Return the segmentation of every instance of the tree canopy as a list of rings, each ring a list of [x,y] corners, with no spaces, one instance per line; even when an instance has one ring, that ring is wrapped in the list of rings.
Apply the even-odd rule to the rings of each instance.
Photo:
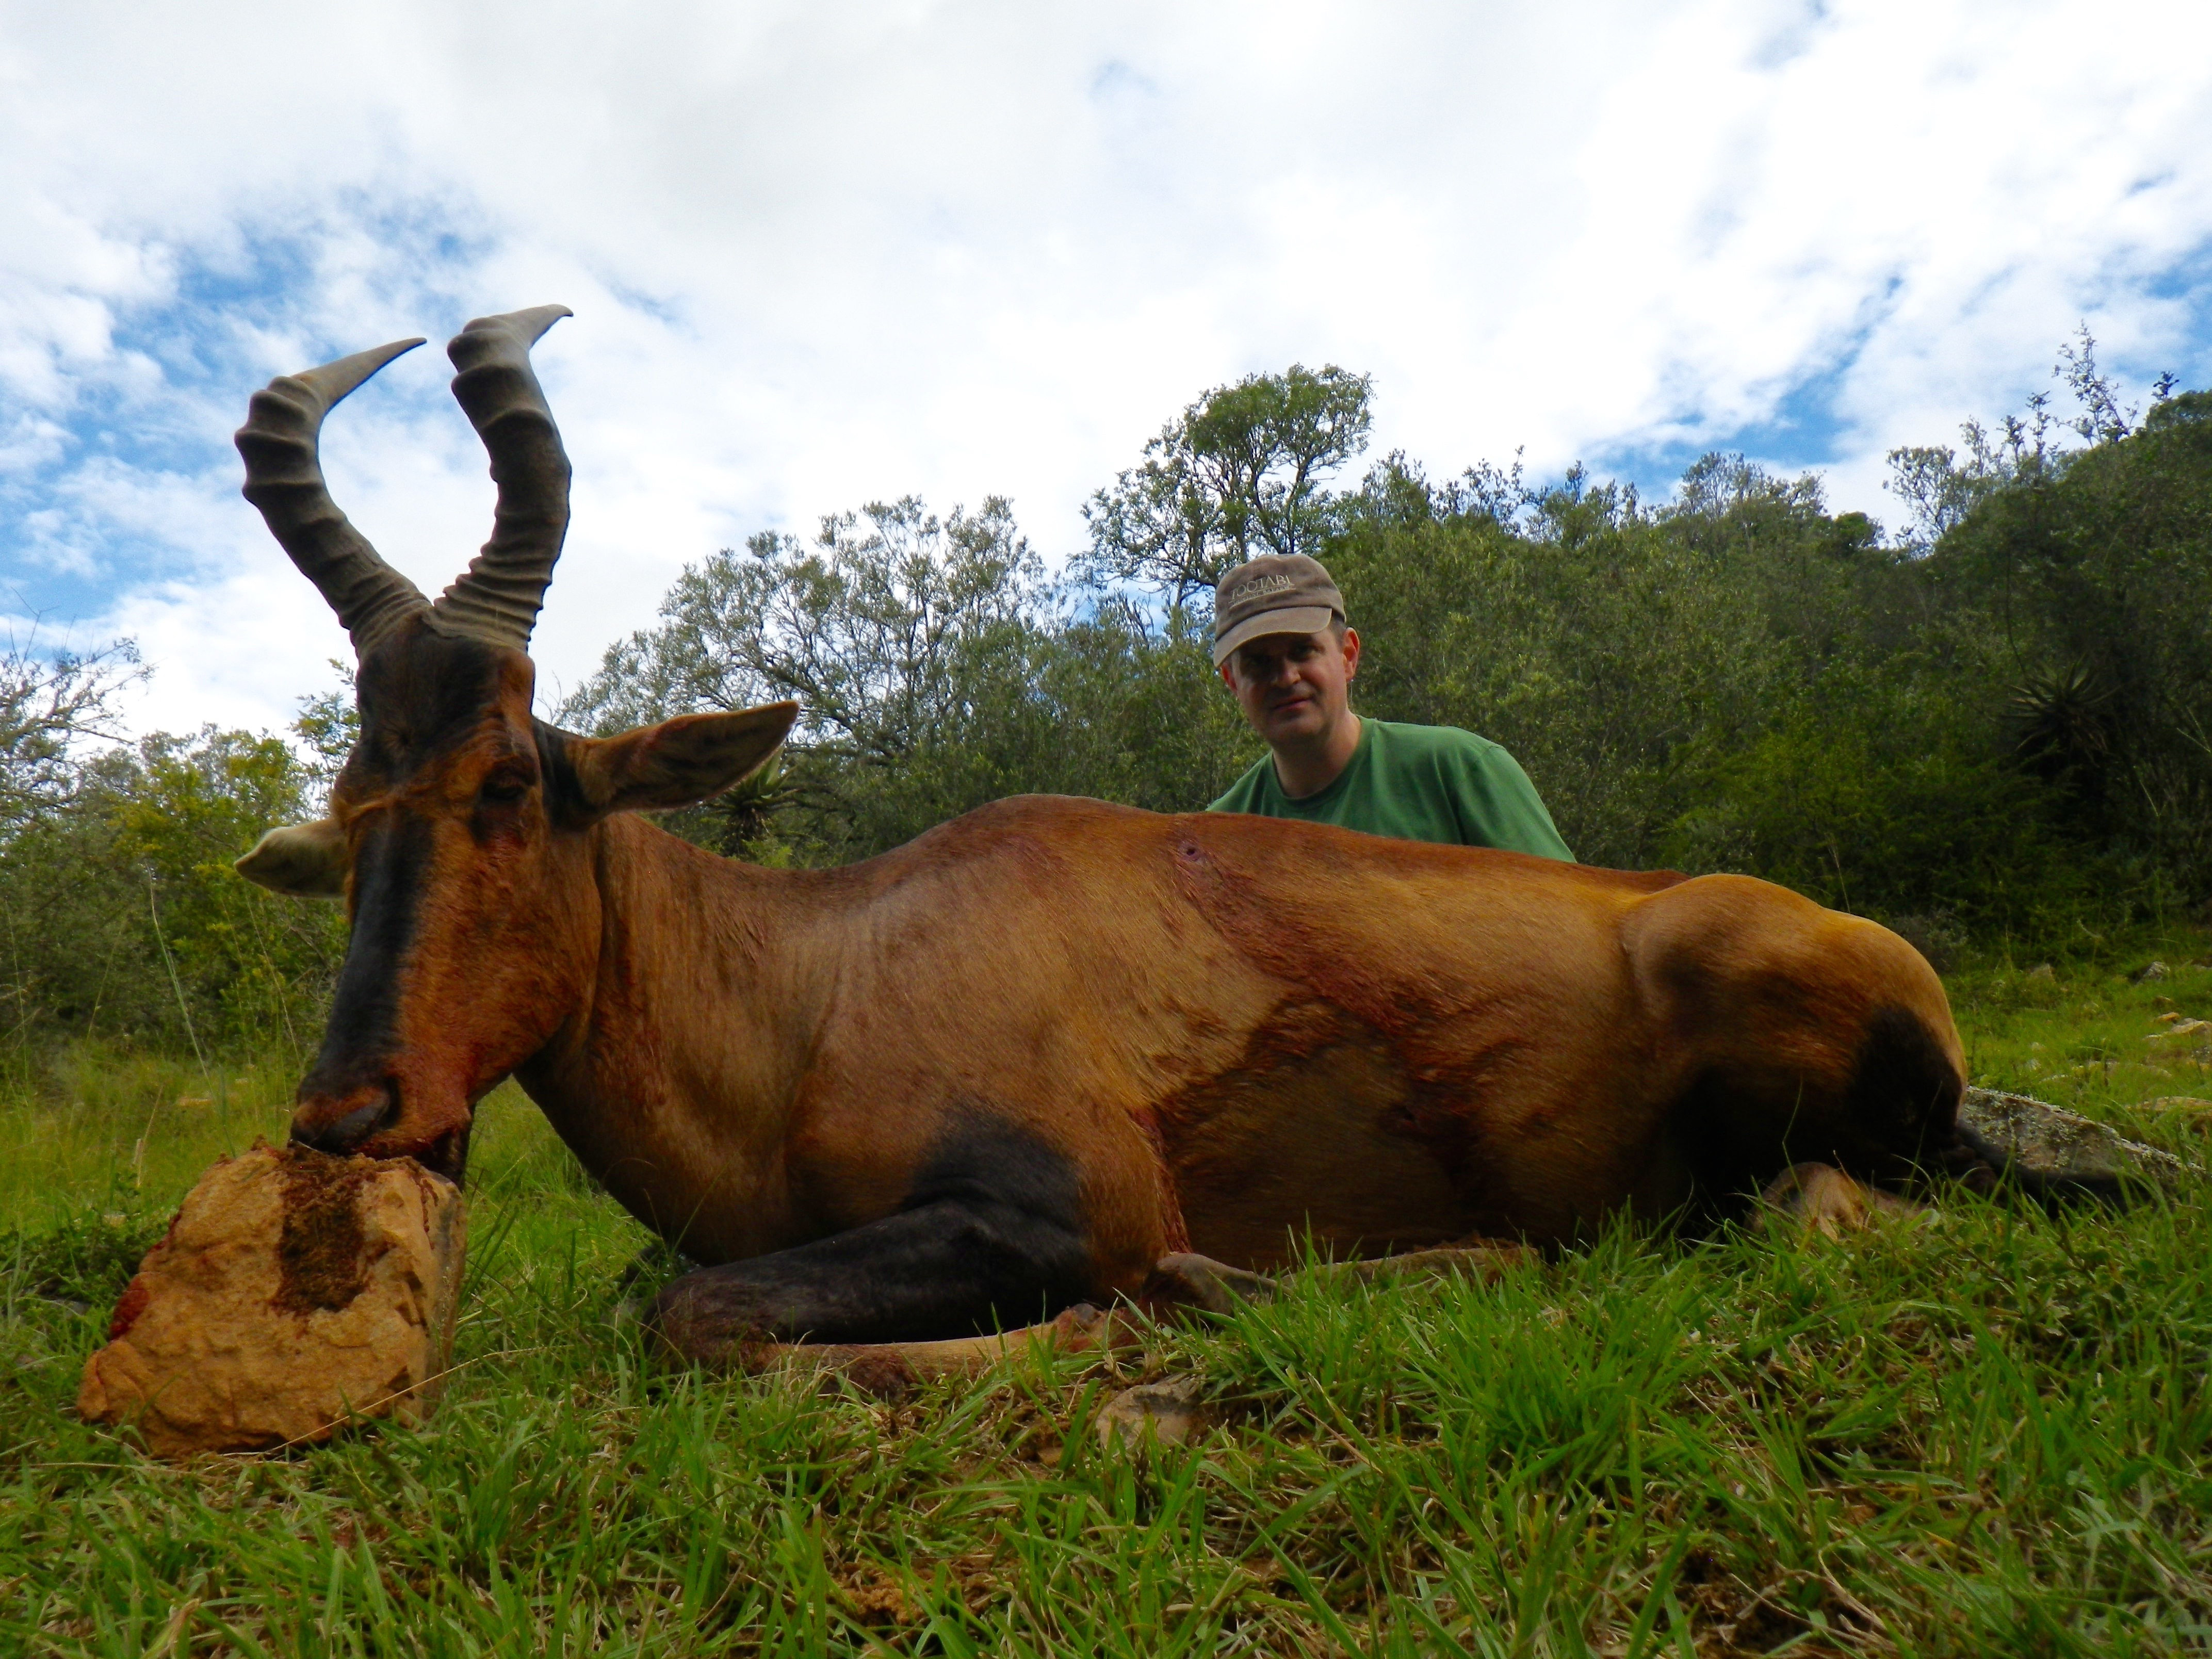
[[[1279,374],[1254,374],[1205,393],[1146,445],[1140,462],[1096,492],[1084,511],[1091,538],[1079,569],[1095,583],[1135,583],[1158,590],[1179,607],[1198,596],[1209,607],[1212,589],[1227,570],[1258,554],[1315,553],[1333,522],[1325,479],[1364,450],[1371,425],[1371,380],[1329,365],[1316,372],[1295,364]]]

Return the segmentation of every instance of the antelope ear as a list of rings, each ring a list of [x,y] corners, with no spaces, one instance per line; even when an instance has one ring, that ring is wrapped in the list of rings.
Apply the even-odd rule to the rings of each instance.
[[[343,835],[335,822],[326,819],[298,825],[276,827],[266,832],[252,850],[234,862],[235,870],[246,878],[283,896],[312,898],[343,898],[345,890],[346,849]]]
[[[797,702],[786,701],[742,711],[684,716],[604,739],[571,739],[569,754],[582,804],[593,817],[625,811],[671,809],[701,802],[742,781],[768,761],[781,745],[799,712]]]

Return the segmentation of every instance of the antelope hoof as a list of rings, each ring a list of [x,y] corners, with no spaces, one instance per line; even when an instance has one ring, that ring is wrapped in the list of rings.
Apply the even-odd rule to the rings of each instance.
[[[685,1274],[660,1289],[645,1316],[646,1328],[665,1358],[676,1364],[714,1368],[743,1364],[744,1355],[755,1348],[777,1346],[769,1316],[737,1286],[720,1285],[709,1269]]]

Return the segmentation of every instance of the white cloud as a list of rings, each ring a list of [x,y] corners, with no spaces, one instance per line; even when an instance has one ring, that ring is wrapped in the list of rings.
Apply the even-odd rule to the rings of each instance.
[[[280,721],[343,640],[243,507],[219,443],[258,378],[404,333],[447,334],[474,312],[559,299],[575,307],[539,354],[578,471],[575,528],[538,634],[544,672],[573,684],[610,639],[643,623],[681,563],[757,529],[915,489],[941,507],[1003,491],[1048,552],[1076,544],[1080,501],[1205,385],[1298,358],[1376,372],[1378,439],[1445,470],[1527,443],[1534,465],[1709,441],[1766,420],[1791,386],[1836,375],[1834,497],[1877,511],[1881,452],[2015,404],[2079,316],[2129,362],[2206,371],[2202,313],[2153,289],[2212,233],[2212,15],[2196,7],[2022,3],[1395,6],[648,5],[35,6],[0,6],[0,484],[21,523],[17,560],[94,572],[158,670],[148,720]],[[489,487],[433,348],[401,362],[331,420],[325,453],[337,495],[395,562],[434,592],[461,567],[489,524]],[[89,441],[103,420],[170,447]]]

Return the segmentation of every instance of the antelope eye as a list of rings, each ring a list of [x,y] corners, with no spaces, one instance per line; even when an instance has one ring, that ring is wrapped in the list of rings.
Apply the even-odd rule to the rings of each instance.
[[[486,777],[480,787],[480,795],[486,800],[509,805],[519,800],[528,793],[533,781],[529,775],[516,770],[502,769],[492,773]]]

